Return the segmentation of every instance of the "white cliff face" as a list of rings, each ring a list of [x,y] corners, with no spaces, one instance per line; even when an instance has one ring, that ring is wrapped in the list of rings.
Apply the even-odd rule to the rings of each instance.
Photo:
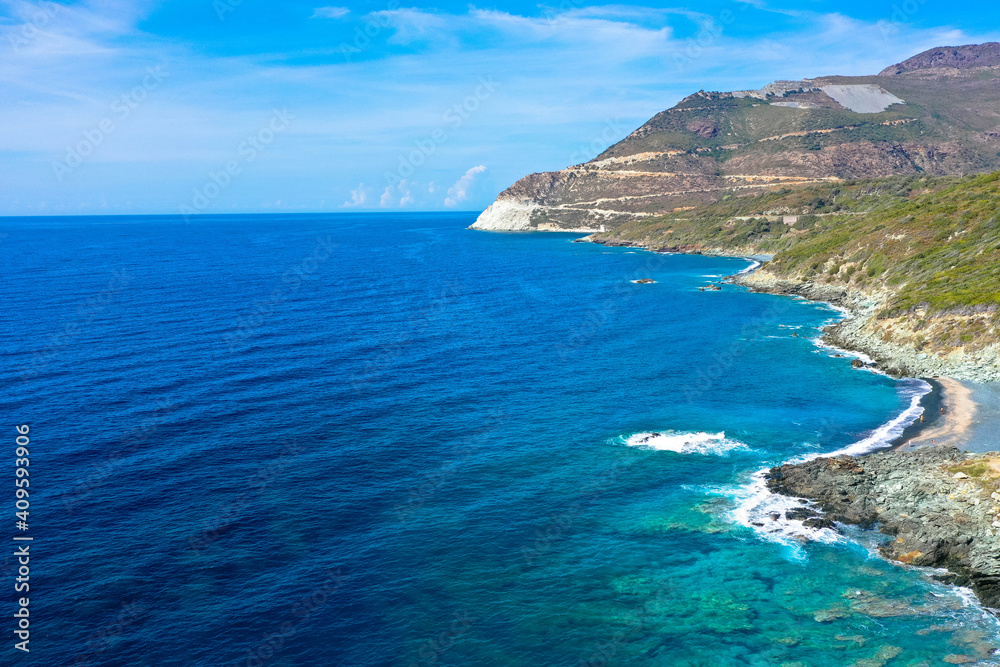
[[[842,106],[857,113],[880,113],[893,104],[905,104],[905,101],[890,93],[880,86],[869,84],[863,85],[829,85],[820,87],[824,92]]]
[[[532,213],[541,206],[528,202],[509,199],[498,199],[478,217],[477,221],[469,229],[496,231],[515,231],[532,229],[530,222]]]
[[[495,202],[479,216],[477,220],[469,229],[489,231],[545,231],[583,233],[588,234],[606,231],[606,225],[598,223],[592,226],[563,226],[559,224],[550,222],[540,222],[533,225],[531,221],[532,214],[547,207],[528,201],[521,201],[502,197]],[[618,212],[601,211],[597,209],[589,209],[590,213],[596,215],[599,221],[601,215],[613,214]]]

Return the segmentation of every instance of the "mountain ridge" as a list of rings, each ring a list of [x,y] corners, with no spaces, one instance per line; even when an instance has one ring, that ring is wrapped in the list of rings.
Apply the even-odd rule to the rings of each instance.
[[[728,196],[745,196],[779,187],[797,187],[824,182],[911,174],[948,175],[988,172],[1000,167],[1000,43],[931,49],[871,76],[857,77],[828,76],[798,81],[778,81],[758,90],[694,93],[653,118],[591,161],[555,172],[530,174],[511,186],[483,213],[471,228],[489,230],[598,231],[616,228],[630,221],[648,219],[693,207],[705,206]]]
[[[987,43],[959,46],[955,47],[949,46],[932,48],[895,65],[889,67],[880,72],[878,76],[891,76],[911,71],[942,68],[967,69],[982,67],[995,67],[1000,66],[1000,43],[991,42]]]

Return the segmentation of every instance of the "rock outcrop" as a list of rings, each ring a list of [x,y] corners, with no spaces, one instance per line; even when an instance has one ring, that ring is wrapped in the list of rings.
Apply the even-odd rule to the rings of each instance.
[[[895,451],[877,453],[855,458],[847,456],[815,459],[806,463],[786,465],[771,469],[767,485],[775,493],[812,500],[823,514],[804,508],[802,518],[817,527],[829,527],[831,522],[877,528],[894,538],[880,546],[880,550],[886,557],[906,564],[949,569],[950,582],[971,587],[986,607],[1000,608],[1000,484],[1000,453],[974,455],[951,448],[928,448],[909,452]]]
[[[757,271],[732,277],[732,281],[760,292],[798,296],[835,305],[847,311],[848,317],[824,330],[824,340],[837,347],[863,353],[872,359],[878,368],[896,377],[931,377],[944,376],[967,381],[982,383],[1000,381],[1000,343],[974,349],[957,346],[942,350],[918,349],[919,341],[924,340],[933,327],[944,328],[966,325],[970,315],[949,313],[921,318],[908,316],[889,319],[878,317],[890,293],[864,293],[840,286],[776,277],[764,267]]]
[[[479,216],[475,225],[476,229],[491,231],[518,231],[531,229],[531,215],[539,206],[529,201],[519,201],[513,198],[505,198],[497,201]]]

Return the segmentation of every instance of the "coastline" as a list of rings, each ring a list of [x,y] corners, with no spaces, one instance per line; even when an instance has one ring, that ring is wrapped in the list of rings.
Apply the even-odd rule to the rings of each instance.
[[[891,294],[866,294],[847,287],[783,278],[770,273],[766,265],[772,256],[762,255],[752,248],[721,249],[686,245],[674,246],[659,246],[602,238],[596,233],[576,240],[611,247],[634,247],[657,253],[673,253],[740,258],[752,262],[750,267],[725,278],[726,282],[742,286],[754,292],[803,297],[809,300],[825,303],[844,313],[844,319],[823,330],[822,342],[849,352],[862,354],[874,362],[874,367],[896,378],[914,378],[945,377],[968,382],[981,383],[1000,382],[1000,342],[985,349],[969,351],[959,349],[947,354],[924,353],[910,345],[887,339],[885,323],[876,317]]]
[[[880,300],[841,287],[781,279],[767,274],[766,264],[773,256],[744,252],[740,253],[687,247],[650,247],[632,243],[598,240],[592,235],[577,240],[612,247],[636,247],[659,253],[674,253],[732,257],[750,261],[751,265],[735,274],[724,278],[725,282],[742,286],[754,292],[800,297],[827,305],[844,314],[843,320],[824,328],[819,342],[859,357],[862,368],[883,372],[897,379],[914,378],[930,383],[931,391],[921,398],[920,405],[923,409],[921,418],[908,425],[899,436],[885,447],[890,449],[909,450],[930,446],[962,448],[969,440],[971,428],[979,411],[970,382],[983,383],[1000,380],[1000,368],[984,368],[978,359],[952,360],[912,351],[866,334],[861,330],[865,322],[873,319]]]
[[[862,354],[874,363],[861,366],[884,371],[897,379],[920,378],[932,388],[920,398],[921,418],[913,421],[888,446],[867,454],[822,456],[803,463],[790,463],[772,468],[765,476],[767,489],[773,493],[812,501],[819,512],[810,510],[795,517],[805,519],[804,525],[838,530],[836,524],[854,524],[895,537],[878,548],[884,557],[900,564],[945,569],[948,575],[933,575],[946,583],[970,587],[982,605],[1000,617],[1000,456],[997,452],[975,453],[960,450],[967,442],[978,410],[968,378],[987,382],[995,377],[989,373],[979,373],[966,362],[919,364],[920,359],[884,341],[876,341],[861,332],[864,321],[872,318],[878,304],[838,288],[785,281],[761,281],[755,270],[730,277],[729,281],[760,292],[793,295],[826,303],[844,312],[845,319],[825,329],[820,341],[850,352]],[[950,374],[965,376],[962,382]],[[944,373],[921,372],[933,369]]]
[[[866,334],[861,330],[865,322],[872,319],[880,304],[879,300],[841,287],[781,279],[767,274],[765,266],[774,256],[745,252],[739,253],[687,247],[652,247],[626,242],[598,240],[592,235],[577,240],[612,247],[637,247],[653,252],[709,255],[739,258],[751,262],[750,266],[724,279],[728,283],[742,286],[754,292],[800,297],[830,306],[844,315],[842,320],[824,328],[819,342],[859,357],[864,368],[885,373],[897,379],[911,378],[924,380],[931,385],[931,391],[920,400],[924,411],[919,420],[907,426],[900,436],[886,446],[892,449],[914,449],[926,446],[955,447],[961,449],[968,439],[970,430],[978,411],[969,382],[984,383],[1000,379],[1000,368],[984,369],[978,360],[955,361],[913,351]]]
[[[824,342],[842,349],[863,354],[872,360],[877,368],[896,378],[911,377],[915,378],[942,377],[968,382],[985,383],[1000,381],[1000,365],[997,361],[995,346],[977,351],[955,350],[945,355],[923,352],[909,345],[888,339],[890,325],[879,319],[878,313],[889,298],[888,294],[869,295],[843,287],[784,279],[768,273],[765,266],[754,271],[729,277],[729,281],[757,292],[800,296],[813,301],[825,302],[844,312],[846,318],[825,328],[822,338]]]
[[[970,587],[982,605],[1000,617],[1000,454],[963,452],[957,448],[965,443],[978,410],[969,381],[988,382],[999,378],[997,370],[983,372],[977,360],[951,361],[913,352],[863,333],[863,324],[873,319],[880,301],[839,287],[783,280],[768,275],[762,269],[769,258],[749,253],[704,252],[689,248],[644,248],[656,252],[674,252],[739,257],[753,264],[725,281],[759,292],[801,297],[829,305],[844,314],[844,319],[824,329],[820,342],[862,356],[861,367],[884,372],[897,379],[921,379],[932,387],[919,401],[922,416],[906,426],[899,436],[876,450],[859,454],[823,455],[804,462],[783,464],[763,473],[761,480],[772,494],[814,502],[816,510],[803,508],[783,513],[785,521],[801,522],[804,529],[827,528],[839,531],[836,524],[854,524],[895,537],[878,548],[882,555],[895,563],[948,570],[948,574],[933,575],[946,583]]]
[[[964,449],[970,435],[969,431],[975,419],[978,409],[971,387],[951,378],[931,378],[925,380],[933,386],[932,392],[925,397],[926,401],[923,419],[912,424],[893,445],[894,450],[906,451],[926,447],[954,447],[958,449]]]
[[[836,530],[836,524],[857,525],[865,529],[877,529],[892,538],[879,545],[879,552],[888,559],[907,565],[946,569],[950,575],[933,575],[946,583],[971,587],[983,605],[997,614],[1000,606],[1000,453],[978,454],[963,452],[951,447],[927,447],[910,451],[890,450],[859,456],[818,457],[804,463],[793,463],[775,467],[766,475],[767,487],[771,492],[794,498],[805,498],[814,502],[814,508],[801,513],[806,520]]]

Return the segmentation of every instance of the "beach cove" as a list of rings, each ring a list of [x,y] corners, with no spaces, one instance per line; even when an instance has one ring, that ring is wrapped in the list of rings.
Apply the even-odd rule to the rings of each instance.
[[[1000,454],[997,446],[1000,429],[1000,384],[942,377],[914,378],[909,409],[862,441],[828,455],[808,455],[755,475],[750,499],[734,516],[765,534],[800,540],[818,539],[814,531],[839,531],[837,523],[881,528],[881,532],[899,537],[892,547],[877,546],[878,553],[902,564],[949,569],[951,573],[940,580],[971,586],[995,615],[1000,604],[1000,505]],[[776,279],[765,271],[770,255],[748,255],[751,265],[725,280],[756,292],[776,294],[828,304],[842,314],[842,318],[826,325],[816,344],[854,359],[851,366],[859,370],[902,377],[918,368],[955,369],[960,375],[994,379],[998,369],[971,366],[969,361],[935,360],[861,333],[857,323],[870,316],[876,303],[862,295],[836,287]],[[882,477],[894,480],[891,492],[877,483],[863,484],[862,478],[828,474],[830,469],[863,475],[866,461],[883,471]],[[880,506],[890,496],[907,511],[885,512]],[[765,489],[811,505],[807,507],[769,497]],[[927,493],[944,498],[941,504],[924,507]],[[981,415],[976,398],[990,406]],[[961,481],[959,492],[953,494],[955,480]],[[842,496],[852,499],[845,510]]]
[[[810,508],[794,508],[771,520],[801,521],[804,527],[837,531],[836,523],[875,527],[896,538],[891,544],[878,546],[879,553],[899,563],[950,570],[941,580],[971,586],[981,600],[997,614],[1000,607],[1000,455],[997,438],[1000,422],[992,409],[981,415],[976,397],[992,407],[1000,403],[1000,384],[957,380],[946,376],[920,379],[926,386],[895,438],[875,448],[854,446],[841,452],[779,466],[762,476],[769,490],[810,503]],[[858,359],[851,364],[862,371],[881,372],[884,364],[894,376],[903,374],[916,363],[906,350],[859,334],[854,322],[867,314],[858,311],[872,308],[862,297],[840,289],[762,278],[754,275],[765,261],[755,257],[754,268],[730,279],[757,291],[790,295],[842,306],[845,319],[826,328],[821,341],[834,349],[843,344]],[[972,370],[973,377],[994,377],[997,369]],[[968,365],[965,361],[961,373],[969,375]],[[854,330],[854,338],[843,333]],[[938,366],[948,368],[948,360]]]

